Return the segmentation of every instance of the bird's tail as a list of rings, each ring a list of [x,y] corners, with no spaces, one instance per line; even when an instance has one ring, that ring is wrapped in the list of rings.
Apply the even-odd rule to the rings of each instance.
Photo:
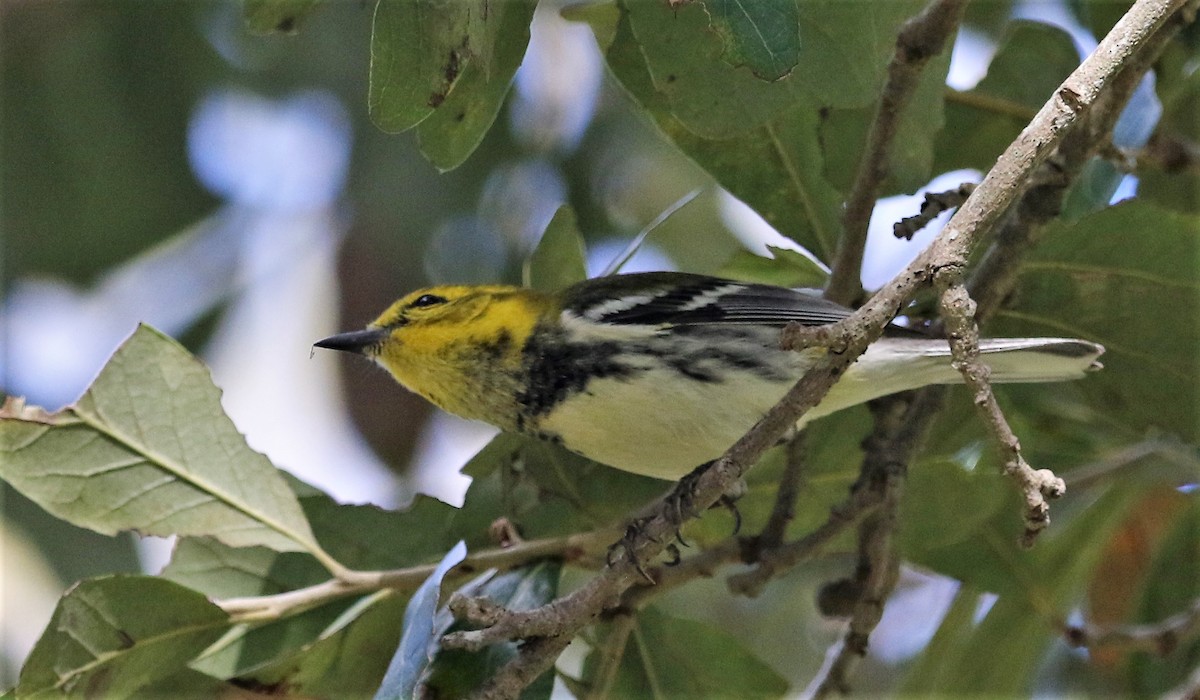
[[[961,374],[951,365],[951,353],[947,340],[901,338],[884,338],[871,345],[833,388],[824,400],[804,417],[804,422],[871,399],[932,384],[954,384],[963,382]],[[998,383],[1054,382],[1081,378],[1087,373],[1101,368],[1098,358],[1105,352],[1103,346],[1089,341],[1060,338],[996,338],[980,340],[981,360],[991,368],[991,381]]]

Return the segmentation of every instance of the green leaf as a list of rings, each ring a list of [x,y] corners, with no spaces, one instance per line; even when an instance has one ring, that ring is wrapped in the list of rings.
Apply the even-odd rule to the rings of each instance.
[[[717,272],[718,276],[744,281],[794,288],[801,287],[822,288],[828,280],[828,272],[810,257],[794,250],[771,246],[767,248],[773,257],[763,257],[746,250],[737,251]]]
[[[925,3],[920,0],[892,0],[865,5],[841,0],[799,0],[800,42],[799,71],[794,72],[792,78],[802,81],[805,89],[824,106],[839,108],[867,106],[875,101],[884,82],[887,66],[893,53],[897,34],[903,23],[921,10]]]
[[[934,165],[935,173],[964,168],[973,168],[987,172],[998,156],[1016,137],[1037,111],[1081,61],[1071,37],[1062,29],[1037,22],[1017,20],[1009,25],[985,76],[974,89],[963,93],[951,93],[947,99],[945,132],[955,137],[938,139]]]
[[[738,135],[762,125],[788,106],[794,100],[791,84],[785,81],[770,83],[757,78],[749,71],[736,69],[721,57],[725,50],[724,42],[710,27],[709,15],[702,3],[689,3],[672,7],[667,3],[630,0],[624,3],[629,24],[649,73],[654,89],[665,97],[671,112],[688,131],[705,138],[723,139]]]
[[[266,684],[303,677],[316,685],[317,681],[305,659],[315,649],[322,649],[320,663],[339,668],[358,668],[359,662],[339,658],[332,640],[348,633],[365,644],[373,643],[365,630],[343,633],[345,627],[357,628],[359,615],[377,615],[376,608],[394,604],[371,597],[339,600],[278,620],[243,628],[223,639],[221,648],[211,649],[195,667],[219,678],[249,677]],[[301,498],[301,503],[322,546],[344,564],[362,570],[402,568],[434,560],[449,548],[447,529],[456,509],[429,497],[419,497],[403,512],[388,511],[369,505],[343,505],[322,494]],[[229,548],[205,537],[181,539],[163,575],[215,597],[272,595],[328,581],[330,575],[308,557],[295,553],[277,553],[261,548]],[[396,640],[388,626],[383,632],[379,647],[393,649]],[[386,668],[386,660],[378,665],[375,686]],[[360,693],[371,694],[375,687],[360,686]]]
[[[621,698],[648,697],[715,697],[768,698],[781,697],[788,689],[788,682],[746,649],[733,637],[721,630],[701,623],[670,616],[653,607],[638,611],[633,631],[628,639],[617,675],[608,695]],[[584,680],[594,681],[596,654],[591,654],[585,663]]]
[[[444,172],[460,166],[478,146],[494,122],[526,51],[535,2],[526,0],[508,0],[490,5],[486,28],[493,33],[494,53],[489,63],[471,60],[463,69],[453,89],[436,110],[418,125],[417,134],[421,150],[427,159]]]
[[[472,597],[485,597],[509,610],[527,611],[548,603],[557,596],[562,563],[558,560],[545,560],[528,566],[501,573],[494,573],[475,581],[457,592]],[[473,653],[457,650],[440,649],[433,661],[428,677],[423,683],[425,694],[431,697],[466,697],[518,653],[518,645],[515,641],[490,646],[481,652]],[[554,672],[547,671],[524,690],[520,696],[523,700],[548,699],[553,688]],[[462,624],[455,624],[448,631],[466,628]],[[451,619],[447,610],[442,612],[446,620]]]
[[[467,552],[466,544],[460,541],[443,558],[435,570],[412,596],[406,609],[399,646],[393,657],[378,691],[375,696],[376,700],[401,700],[414,697],[419,681],[427,673],[445,630],[442,624],[435,620],[443,580],[447,573],[465,559]]]
[[[576,22],[583,22],[589,25],[596,37],[597,42],[601,51],[606,52],[615,35],[621,12],[616,0],[600,0],[596,2],[583,2],[563,7],[560,14],[565,20]]]
[[[1200,217],[1171,212],[1135,199],[1092,214],[1073,224],[1057,222],[1046,227],[1043,243],[1034,250],[1021,271],[1015,305],[999,312],[990,331],[1005,335],[1053,335],[1082,337],[1105,344],[1107,351],[1102,360],[1106,369],[1082,380],[1081,387],[1092,399],[1134,432],[1152,425],[1195,440],[1200,422],[1200,395],[1180,388],[1194,386],[1197,379],[1196,348],[1200,346],[1200,273],[1197,268]],[[1145,234],[1131,237],[1131,231]]]
[[[1007,503],[1011,487],[997,471],[968,471],[958,464],[942,460],[924,460],[910,469],[908,491],[921,494],[919,498],[905,499],[901,520],[901,541],[905,551],[936,548],[968,540]],[[955,527],[946,527],[948,522],[953,522]]]
[[[502,433],[495,438],[464,467],[463,472],[473,478],[464,502],[450,529],[452,535],[466,540],[469,546],[486,545],[488,528],[498,518],[506,518],[515,523],[526,538],[550,537],[610,525],[636,508],[665,493],[669,487],[669,482],[624,472],[574,454],[556,445],[529,437]]]
[[[407,599],[393,591],[385,590],[359,600],[318,634],[312,642],[301,647],[294,652],[254,671],[253,681],[267,686],[285,688],[294,696],[340,698],[372,698],[382,680],[389,660],[388,653],[398,645],[400,626],[397,621],[402,619]]]
[[[1154,554],[1145,574],[1145,587],[1138,605],[1137,619],[1131,622],[1154,624],[1186,610],[1200,595],[1200,523],[1200,495],[1193,491],[1188,496],[1191,505],[1177,519],[1170,533]],[[1181,639],[1181,648],[1164,657],[1142,653],[1134,655],[1129,664],[1132,689],[1139,694],[1161,696],[1173,688],[1184,683],[1189,673],[1200,660],[1200,638]]]
[[[1067,500],[1054,504],[1054,522],[1032,551],[1020,551],[1015,543],[1016,532],[1001,534],[995,527],[977,530],[968,546],[990,548],[991,570],[1007,569],[1002,583],[979,575],[978,561],[954,555],[945,547],[939,561],[955,567],[953,573],[931,561],[927,553],[916,558],[917,563],[954,576],[979,589],[998,591],[1000,596],[981,623],[968,633],[961,628],[966,624],[961,614],[950,617],[942,623],[956,628],[937,633],[958,639],[959,644],[933,644],[924,652],[941,654],[936,660],[918,659],[919,676],[906,681],[905,691],[919,695],[939,694],[957,697],[980,694],[1008,696],[1028,694],[1042,654],[1057,637],[1053,621],[1064,618],[1088,580],[1108,542],[1110,532],[1122,522],[1145,488],[1112,488],[1068,518],[1061,513],[1068,505]],[[1011,507],[996,515],[1015,522],[1018,512],[1015,497]]]
[[[243,19],[249,31],[260,34],[283,33],[295,33],[300,21],[316,7],[320,0],[244,0],[243,11]]]
[[[525,263],[523,273],[523,284],[534,289],[550,292],[558,291],[587,278],[584,242],[578,227],[574,210],[567,204],[558,209],[536,247]]]
[[[147,535],[210,535],[234,547],[259,545],[280,551],[321,553],[298,503],[278,471],[262,454],[252,451],[220,406],[220,392],[212,383],[208,370],[174,341],[143,324],[119,349],[78,403],[54,414],[10,402],[0,412],[0,476],[58,518],[108,535],[131,529]]]
[[[486,76],[492,71],[491,59],[497,18],[490,16],[488,0],[377,0],[372,30],[369,87],[369,110],[372,119],[381,130],[396,133],[411,128],[428,117],[444,103],[470,64],[477,63]]]
[[[22,671],[17,692],[24,698],[43,696],[82,695],[93,697],[120,697],[183,669],[186,663],[219,638],[229,627],[227,615],[201,594],[165,580],[153,577],[122,575],[86,580],[71,588],[60,601],[47,628],[29,656]]]
[[[927,183],[932,175],[935,143],[944,125],[944,110],[945,82],[950,63],[951,52],[948,48],[928,62],[899,120],[889,154],[888,175],[881,191],[881,196],[913,192]],[[869,137],[869,132],[877,107],[873,104],[865,107],[836,108],[823,111],[820,132],[824,152],[831,155],[826,160],[825,173],[831,184],[846,192],[852,184]]]
[[[778,231],[825,261],[831,257],[840,228],[842,197],[824,178],[824,161],[818,134],[818,107],[797,97],[774,120],[740,132],[737,137],[715,140],[700,138],[672,114],[669,99],[656,88],[632,31],[629,13],[624,13],[607,56],[609,67],[630,95],[646,109],[664,135],[724,187],[752,208]]]
[[[799,18],[795,0],[705,0],[703,6],[709,15],[711,28],[722,40],[725,46],[720,58],[733,67],[748,67],[755,76],[766,81],[778,80],[791,72],[797,64],[799,52]]]

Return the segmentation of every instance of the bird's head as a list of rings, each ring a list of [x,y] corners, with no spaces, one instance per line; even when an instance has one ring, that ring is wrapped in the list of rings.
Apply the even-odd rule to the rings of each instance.
[[[549,298],[531,290],[509,286],[478,286],[446,285],[417,290],[397,300],[363,330],[335,335],[316,342],[315,346],[365,355],[387,369],[400,383],[448,411],[474,419],[483,409],[495,414],[500,393],[511,399],[510,384],[519,368],[524,343],[551,302]]]

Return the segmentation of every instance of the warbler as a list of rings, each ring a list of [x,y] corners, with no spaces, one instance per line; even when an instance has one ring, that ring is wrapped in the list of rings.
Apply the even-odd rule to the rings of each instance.
[[[817,290],[797,290],[685,273],[655,272],[593,278],[552,294],[514,286],[437,286],[415,291],[396,301],[365,329],[320,339],[314,346],[363,354],[389,371],[397,381],[448,412],[554,442],[584,456],[619,469],[674,481],[719,456],[763,416],[826,350],[815,347],[793,352],[780,347],[781,329],[792,322],[815,327],[850,316],[852,310],[823,299]],[[852,364],[823,400],[799,420],[800,425],[844,408],[899,391],[960,381],[947,342],[893,329]],[[1104,347],[1090,341],[1061,338],[998,338],[981,340],[981,350],[996,382],[1046,382],[1077,378],[1095,367]]]

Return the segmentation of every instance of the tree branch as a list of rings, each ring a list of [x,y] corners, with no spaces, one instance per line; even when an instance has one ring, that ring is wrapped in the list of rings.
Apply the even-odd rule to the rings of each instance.
[[[1189,639],[1200,635],[1200,598],[1192,601],[1186,610],[1156,623],[1107,627],[1101,627],[1088,624],[1081,626],[1063,625],[1063,636],[1072,647],[1093,649],[1104,646],[1115,646],[1167,656]]]
[[[825,352],[805,376],[745,435],[691,483],[690,503],[700,512],[712,504],[733,485],[756,460],[822,398],[846,367],[864,351],[917,289],[928,283],[939,268],[964,266],[971,250],[1000,220],[1025,189],[1025,183],[1066,134],[1093,105],[1148,38],[1183,4],[1183,0],[1139,0],[1084,62],[1073,72],[996,164],[931,245],[901,273],[851,316],[831,326],[827,334],[842,350]],[[543,652],[548,645],[564,648],[573,635],[598,616],[601,610],[619,603],[622,594],[640,579],[639,563],[660,554],[680,524],[674,504],[664,501],[626,542],[623,551],[606,570],[569,595],[530,612],[506,612],[496,623],[497,631],[479,630],[495,641],[520,637],[548,637],[527,645],[483,686],[478,695],[490,698],[516,698],[525,680],[536,678],[553,663],[554,657]]]
[[[887,79],[869,133],[867,147],[860,161],[856,177],[843,214],[843,232],[825,297],[844,304],[853,304],[862,294],[860,279],[862,260],[870,218],[882,184],[889,171],[890,150],[895,138],[900,119],[917,86],[921,74],[929,60],[943,51],[947,40],[957,29],[966,4],[965,0],[932,0],[919,14],[906,21],[898,34],[895,49],[888,67]]]
[[[980,360],[978,327],[975,322],[976,305],[961,282],[961,273],[951,268],[945,268],[938,274],[937,283],[940,293],[941,317],[946,326],[954,364],[973,393],[975,406],[1001,453],[1004,474],[1016,481],[1025,503],[1024,521],[1025,529],[1020,541],[1023,547],[1032,547],[1037,535],[1049,525],[1049,506],[1046,499],[1062,497],[1066,488],[1064,481],[1048,469],[1033,470],[1025,460],[1018,439],[1005,418],[992,389],[990,381],[990,368]]]

